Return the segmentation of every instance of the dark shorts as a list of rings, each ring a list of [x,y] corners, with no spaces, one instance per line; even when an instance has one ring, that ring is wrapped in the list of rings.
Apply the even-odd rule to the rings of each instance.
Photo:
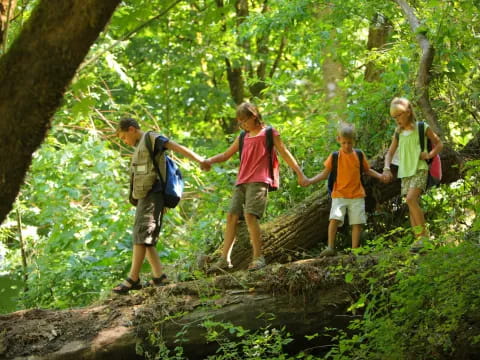
[[[263,215],[266,207],[268,194],[268,185],[264,183],[244,183],[246,184],[241,184],[235,187],[234,193],[231,202],[229,212],[241,216],[245,213],[252,214],[256,216],[259,220]]]
[[[163,194],[160,192],[150,192],[145,198],[139,199],[136,209],[133,233],[133,238],[134,244],[142,244],[148,246],[155,246],[157,242],[161,227],[161,216],[164,206]]]

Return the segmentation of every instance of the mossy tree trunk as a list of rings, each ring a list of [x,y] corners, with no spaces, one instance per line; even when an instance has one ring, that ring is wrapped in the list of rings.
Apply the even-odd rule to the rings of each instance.
[[[34,10],[30,18],[7,52],[0,59],[0,132],[2,136],[0,143],[0,224],[11,209],[32,159],[32,154],[42,143],[50,126],[50,121],[55,111],[60,105],[63,96],[78,67],[84,59],[89,49],[109,20],[120,0],[41,0]]]

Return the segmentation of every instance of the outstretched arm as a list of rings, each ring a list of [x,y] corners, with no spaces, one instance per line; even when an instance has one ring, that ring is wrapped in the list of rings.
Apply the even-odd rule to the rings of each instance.
[[[184,146],[174,142],[174,141],[170,140],[169,141],[165,143],[165,148],[166,148],[173,151],[177,153],[179,153],[193,161],[195,161],[199,163],[203,168],[205,161],[204,157],[201,156],[197,154],[193,151]]]
[[[321,172],[312,178],[308,179],[307,185],[314,184],[327,179],[330,173],[330,169],[326,167],[325,168],[322,172]]]
[[[378,173],[378,172],[371,168],[367,171],[365,171],[365,174],[372,177],[377,178],[375,179],[379,180],[383,182],[386,182],[387,180],[386,176],[383,174]]]
[[[392,138],[392,141],[388,151],[385,157],[385,162],[382,176],[383,174],[384,180],[382,181],[388,182],[392,180],[393,176],[390,169],[391,161],[396,150],[398,146],[398,141],[395,135],[395,133]]]
[[[274,136],[274,145],[277,150],[283,159],[289,166],[297,175],[298,179],[298,183],[302,186],[308,186],[308,180],[301,169],[297,162],[293,156],[281,140],[279,135]]]
[[[212,164],[226,161],[232,157],[239,149],[239,137],[237,137],[232,145],[224,152],[216,155],[206,160],[206,162],[210,165]]]

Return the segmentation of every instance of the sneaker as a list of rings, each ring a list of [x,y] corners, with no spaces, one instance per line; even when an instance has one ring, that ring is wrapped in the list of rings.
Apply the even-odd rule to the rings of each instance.
[[[410,252],[416,253],[419,252],[424,249],[424,244],[422,240],[419,240],[412,244],[412,245],[410,249]]]
[[[260,269],[266,266],[266,262],[264,257],[262,256],[261,256],[252,260],[252,261],[248,267],[248,270],[251,271],[255,271]]]
[[[336,255],[336,251],[332,248],[330,247],[328,247],[322,251],[319,256],[322,257],[327,257],[334,256]]]
[[[212,264],[207,271],[207,273],[213,273],[225,271],[233,267],[225,258],[221,257],[217,260],[217,261]]]

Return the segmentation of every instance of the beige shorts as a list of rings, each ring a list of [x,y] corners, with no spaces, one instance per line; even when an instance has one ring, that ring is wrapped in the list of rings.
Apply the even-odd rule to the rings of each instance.
[[[268,185],[265,183],[246,183],[236,186],[235,188],[231,202],[229,212],[241,216],[245,213],[252,214],[260,219],[264,213],[266,208],[268,193]]]
[[[401,195],[407,195],[409,189],[414,188],[420,189],[423,193],[425,191],[427,183],[427,180],[428,170],[424,169],[420,169],[422,170],[417,170],[417,171],[414,175],[407,177],[402,178],[401,181]]]
[[[332,198],[332,204],[329,219],[332,220],[332,219],[337,220],[340,222],[339,226],[343,226],[345,214],[348,212],[349,221],[349,225],[364,224],[366,223],[365,200],[364,198],[356,198],[352,199],[342,198]]]

